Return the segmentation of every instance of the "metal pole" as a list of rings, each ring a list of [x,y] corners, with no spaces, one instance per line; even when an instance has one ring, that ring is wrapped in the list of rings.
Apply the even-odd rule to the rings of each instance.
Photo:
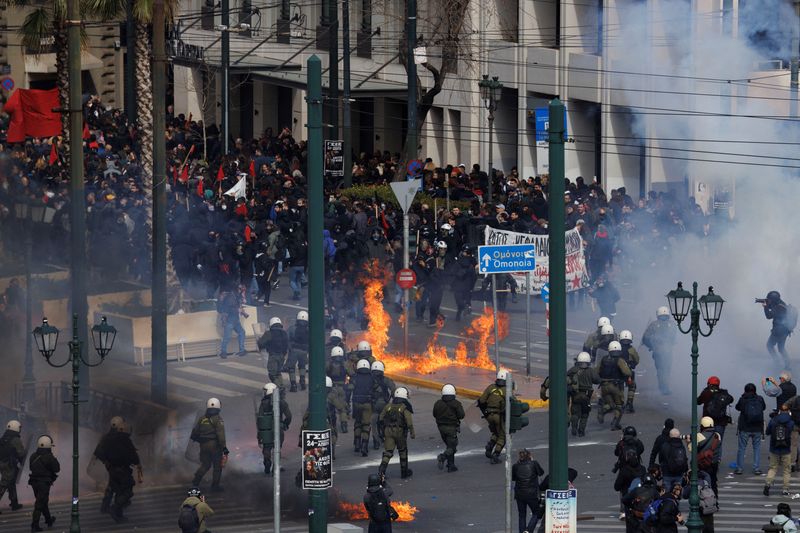
[[[352,138],[351,125],[350,78],[351,74],[350,67],[350,31],[349,0],[343,0],[342,11],[343,43],[342,41],[343,55],[343,139],[344,152],[343,156],[344,186],[346,188],[352,186]],[[333,64],[331,68],[337,68]]]
[[[500,370],[499,347],[499,336],[498,317],[497,304],[496,281],[497,281],[496,274],[492,274],[492,296],[494,331],[494,349],[496,372]]]
[[[221,43],[222,95],[222,138],[223,156],[229,153],[229,140],[230,136],[229,125],[230,99],[230,9],[229,0],[221,0],[221,23],[222,27]],[[160,131],[153,127],[156,132]]]
[[[492,140],[493,132],[494,110],[494,103],[490,103],[488,118],[489,125],[488,148],[488,170],[487,168],[488,175],[487,198],[485,203],[489,204],[492,202],[493,190],[493,181],[494,177],[493,168],[493,144]]]
[[[323,242],[323,169],[321,65],[321,61],[315,54],[307,60],[308,90],[307,103],[308,125],[308,195],[309,201],[308,224],[309,306],[310,353],[309,402],[309,430],[321,430],[327,429],[324,340],[324,263],[322,246]],[[310,503],[309,518],[309,533],[325,533],[327,528],[327,490],[311,490],[309,496]]]
[[[28,206],[24,222],[25,228],[25,254],[24,258],[25,268],[25,279],[26,287],[25,291],[26,301],[26,319],[25,332],[32,332],[32,278],[31,274],[32,236],[32,231],[30,215],[30,206]],[[27,333],[26,337],[24,368],[24,374],[22,386],[22,400],[26,405],[26,409],[30,410],[31,404],[35,398],[35,378],[33,372],[32,335]]]
[[[275,532],[280,532],[280,513],[281,509],[280,494],[281,479],[280,474],[280,465],[281,449],[283,440],[282,436],[280,414],[281,416],[280,405],[280,389],[276,389],[272,394],[273,414],[273,481],[274,485],[273,498],[273,507],[274,523],[273,528]]]
[[[530,340],[530,294],[531,290],[530,281],[530,272],[526,272],[526,321],[525,330],[526,372],[526,376],[530,377],[531,371],[531,363]]]
[[[167,401],[167,350],[166,239],[166,150],[164,132],[166,128],[165,114],[166,102],[165,11],[164,0],[155,0],[153,15],[153,65],[152,69],[153,105],[153,182],[152,272],[151,291],[152,297],[151,316],[151,401],[164,405]]]
[[[404,289],[403,302],[405,316],[403,338],[403,350],[404,356],[408,357],[408,338],[410,315],[411,308],[409,298],[409,289]],[[405,210],[403,217],[403,251],[404,255],[403,260],[403,268],[405,269],[409,268],[409,219],[408,212]]]
[[[800,84],[798,77],[798,73],[800,66],[800,21],[796,19],[793,25],[791,45],[790,83],[790,116],[798,118],[798,88]],[[800,3],[795,2],[796,17],[800,17]]]
[[[691,441],[692,448],[691,455],[691,470],[689,503],[690,507],[689,515],[686,525],[689,533],[701,533],[704,527],[703,523],[700,517],[700,502],[698,488],[697,463],[697,446],[698,418],[696,402],[697,394],[698,359],[699,355],[698,340],[700,328],[699,320],[700,314],[697,303],[697,282],[694,281],[692,295],[691,326],[692,345],[691,349],[692,369],[692,386],[691,409],[692,414]]]
[[[88,315],[87,290],[86,221],[82,136],[83,126],[81,73],[81,26],[79,0],[68,0],[67,11],[69,91],[69,121],[70,137],[69,142],[70,186],[71,266],[70,272],[71,280],[71,297],[72,311],[84,321],[78,324],[77,335],[80,342],[79,349],[83,350],[87,336],[87,326],[86,322]],[[89,383],[88,369],[82,368],[80,377],[86,387]]]
[[[126,13],[126,46],[125,69],[126,74],[125,79],[125,108],[128,121],[131,124],[135,124],[137,119],[137,112],[135,86],[136,80],[134,75],[136,62],[135,53],[135,26],[132,7],[134,2],[127,2]]]
[[[512,446],[512,439],[510,431],[511,415],[510,399],[513,392],[513,378],[511,373],[509,372],[506,382],[505,401],[505,447],[506,451],[505,464],[505,482],[506,486],[505,493],[505,533],[512,533],[512,516],[511,512],[512,506],[512,477],[511,456],[513,451]]]
[[[329,139],[339,139],[339,89],[338,82],[339,75],[338,64],[339,60],[338,49],[338,0],[329,0],[328,6],[330,11],[329,12],[329,79],[328,102],[330,114],[328,118],[328,123],[330,124],[329,135]]]
[[[72,382],[73,432],[72,499],[71,514],[70,533],[80,533],[79,506],[79,409],[80,402],[79,395],[80,382],[81,342],[79,338],[78,314],[73,312],[73,337],[70,343],[70,354],[72,365]]]
[[[567,437],[566,352],[566,297],[565,246],[564,163],[564,105],[556,98],[549,103],[549,159],[550,163],[549,204],[549,256],[550,320],[549,359],[550,381],[551,385],[549,408],[549,447],[550,489],[563,490],[568,489],[567,468]]]
[[[416,65],[414,55],[414,48],[416,47],[417,17],[417,0],[407,0],[407,20],[406,29],[407,51],[407,107],[408,126],[406,144],[406,158],[408,162],[417,159],[417,148],[418,144],[417,131],[417,76]]]

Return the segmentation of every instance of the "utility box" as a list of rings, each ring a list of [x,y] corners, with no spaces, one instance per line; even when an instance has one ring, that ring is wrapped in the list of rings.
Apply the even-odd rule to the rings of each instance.
[[[364,533],[364,529],[361,527],[346,523],[337,523],[333,524],[328,524],[327,529],[327,533]]]

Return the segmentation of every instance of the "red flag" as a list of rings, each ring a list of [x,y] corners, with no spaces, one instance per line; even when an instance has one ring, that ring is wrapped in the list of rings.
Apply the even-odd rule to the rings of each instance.
[[[179,179],[184,184],[188,182],[189,175],[188,166],[184,166],[181,172]]]
[[[201,177],[201,179],[198,179],[197,189],[196,191],[198,195],[202,198],[204,197],[204,181]]]
[[[54,165],[59,159],[58,152],[56,146],[56,142],[52,140],[51,146],[51,150],[49,158],[49,165]]]
[[[220,165],[217,175],[216,180],[220,182],[224,180],[225,176],[224,172],[223,167],[224,166]]]
[[[58,89],[44,90],[15,89],[4,106],[4,110],[12,117],[8,127],[7,141],[11,143],[24,142],[26,137],[53,137],[61,134],[61,119],[59,114],[52,109],[59,107]]]
[[[251,177],[255,177],[255,167],[254,160],[251,160],[250,163],[249,170],[249,174]]]
[[[83,140],[87,140],[91,137],[91,133],[89,129],[88,124],[84,121],[83,127],[83,131],[82,136]]]
[[[172,166],[172,172],[173,182],[173,186],[176,184],[177,178],[178,177],[177,168],[176,166]]]
[[[245,240],[247,243],[251,242],[252,238],[252,231],[249,225],[248,224],[245,228],[244,232]]]

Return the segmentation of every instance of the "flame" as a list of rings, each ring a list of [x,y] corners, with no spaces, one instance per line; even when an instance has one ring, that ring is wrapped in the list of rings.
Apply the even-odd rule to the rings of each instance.
[[[337,514],[349,520],[368,520],[369,516],[362,504],[358,504],[340,501],[337,508]],[[392,502],[391,504],[399,516],[397,522],[408,522],[413,521],[418,510],[416,507],[407,502]]]
[[[383,287],[389,277],[376,261],[368,265],[365,275],[359,278],[364,287],[365,312],[369,325],[365,337],[370,343],[374,357],[381,361],[393,372],[399,372],[410,369],[423,374],[429,374],[446,367],[459,366],[494,370],[495,366],[492,358],[489,354],[490,346],[494,341],[494,317],[492,308],[484,308],[483,313],[475,318],[462,334],[470,340],[457,344],[453,359],[449,355],[446,348],[438,343],[439,332],[444,325],[444,320],[440,317],[423,353],[411,354],[407,357],[387,350],[389,339],[389,329],[392,319],[383,307]],[[500,340],[508,335],[509,321],[507,313],[499,313],[498,318],[499,336]],[[401,323],[408,318],[405,313],[400,318]],[[475,355],[470,357],[470,351]]]

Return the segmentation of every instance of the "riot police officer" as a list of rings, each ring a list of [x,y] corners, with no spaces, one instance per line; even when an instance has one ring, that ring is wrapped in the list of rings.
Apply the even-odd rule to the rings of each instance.
[[[220,414],[221,406],[219,399],[211,397],[207,402],[207,409],[194,426],[190,437],[192,441],[197,442],[200,446],[200,460],[201,464],[194,475],[192,486],[198,487],[202,479],[209,469],[213,469],[211,490],[218,492],[223,490],[220,484],[223,465],[223,455],[226,459],[229,453],[226,444],[224,422]]]
[[[371,371],[373,378],[372,405],[371,430],[373,449],[378,450],[382,444],[382,442],[378,428],[378,422],[379,416],[388,402],[392,399],[394,391],[396,388],[394,381],[384,375],[385,368],[383,363],[376,360],[371,364]]]
[[[603,356],[608,350],[609,343],[616,340],[616,336],[615,331],[612,325],[606,324],[600,328],[600,333],[598,339],[589,352],[594,365],[598,358]]]
[[[379,470],[379,475],[384,476],[389,463],[396,447],[398,452],[401,469],[401,478],[405,479],[411,477],[413,473],[408,467],[407,435],[415,439],[412,415],[413,409],[408,399],[408,389],[400,387],[395,390],[392,402],[386,405],[379,418],[380,426],[384,441],[384,449]]]
[[[598,413],[598,422],[603,425],[605,413],[613,412],[614,416],[611,429],[616,430],[623,429],[620,423],[622,414],[624,383],[630,378],[632,374],[626,362],[622,357],[622,345],[617,341],[611,341],[608,346],[608,354],[599,361],[598,371],[601,382],[601,390],[603,407]]]
[[[365,458],[368,454],[370,429],[372,413],[372,396],[374,384],[374,380],[372,375],[370,362],[366,359],[360,359],[356,366],[356,372],[351,381],[352,391],[352,402],[354,426],[354,452],[360,452]]]
[[[671,375],[672,349],[675,343],[676,331],[675,325],[671,323],[669,310],[665,305],[657,309],[657,319],[648,325],[642,338],[642,343],[650,350],[655,362],[656,369],[660,392],[665,395],[671,394],[669,386]]]
[[[326,353],[329,355],[333,347],[340,347],[344,350],[345,346],[343,338],[343,332],[339,329],[332,329],[330,333],[329,338],[326,344]]]
[[[273,403],[277,386],[273,383],[266,383],[263,387],[263,395],[256,415],[257,433],[258,442],[262,449],[264,469],[265,475],[275,474],[272,468],[272,460],[275,441],[274,426],[274,418]],[[284,438],[284,432],[288,430],[292,419],[291,411],[287,402],[279,394],[280,426],[280,443],[281,449]]]
[[[478,399],[477,403],[484,417],[487,421],[491,435],[490,439],[485,448],[485,456],[490,459],[492,464],[500,464],[500,456],[505,444],[505,391],[508,374],[507,370],[501,369],[497,373],[495,382],[489,385]]]
[[[600,338],[601,332],[601,328],[606,325],[611,325],[610,318],[603,316],[597,320],[597,328],[588,335],[584,343],[583,348],[583,352],[591,353],[593,349],[598,342]]]
[[[286,364],[286,360],[289,348],[289,336],[283,328],[282,322],[279,317],[272,317],[269,321],[269,328],[261,337],[258,341],[258,346],[259,350],[266,351],[268,355],[267,366],[267,371],[270,381],[276,384],[283,391],[285,388],[282,376],[282,372]]]
[[[332,459],[336,460],[336,453],[335,449],[338,438],[337,425],[336,426],[337,417],[337,413],[341,409],[345,409],[343,400],[333,394],[333,382],[329,376],[326,376],[327,404],[326,403],[327,415],[327,420],[328,426],[331,431],[331,447]],[[303,416],[300,435],[298,435],[298,447],[302,447],[302,430],[309,430],[310,410],[307,408]]]
[[[7,491],[9,496],[10,508],[14,511],[21,509],[23,505],[19,504],[16,485],[19,471],[25,458],[25,450],[21,440],[21,423],[17,420],[12,420],[7,423],[6,429],[0,440],[0,477],[0,500]]]
[[[437,460],[438,469],[442,470],[447,462],[447,472],[454,472],[458,470],[454,462],[458,444],[458,435],[460,431],[460,422],[466,416],[463,407],[460,401],[456,399],[456,388],[451,384],[445,384],[441,389],[442,397],[433,405],[433,414],[439,431],[446,448],[444,452],[438,455]]]
[[[591,400],[595,384],[601,383],[600,377],[596,369],[591,366],[591,355],[586,352],[580,352],[575,360],[575,365],[567,372],[568,390],[570,398],[570,422],[572,435],[581,437],[585,436],[586,427],[591,408]]]
[[[337,410],[337,414],[340,419],[340,428],[343,433],[347,433],[349,416],[345,392],[346,386],[347,374],[344,359],[344,351],[342,347],[338,346],[334,346],[331,350],[330,355],[330,359],[326,367],[326,374],[331,378],[333,387],[329,395],[336,399],[334,403]]]
[[[351,350],[348,354],[345,364],[348,376],[348,385],[345,390],[346,394],[346,403],[350,406],[353,390],[353,384],[357,368],[358,362],[363,359],[367,360],[370,365],[374,362],[371,346],[368,341],[362,339],[358,344],[355,350]]]
[[[635,378],[636,378],[635,369],[638,366],[640,359],[638,352],[633,346],[633,340],[632,333],[628,330],[624,330],[620,332],[619,341],[622,347],[622,356],[631,371],[631,377],[627,384],[627,400],[623,410],[628,413],[635,413],[633,402],[637,388]]]
[[[115,434],[124,424],[124,419],[119,416],[113,416],[110,421],[110,428],[108,432],[103,435],[96,446],[92,457],[90,461],[90,468],[99,460],[105,467],[110,477],[110,472],[108,472],[108,456],[109,446]],[[106,487],[100,509],[101,513],[106,513],[110,511],[111,503],[114,497],[114,492],[110,489],[110,481]]]
[[[471,314],[471,298],[477,277],[476,267],[477,263],[473,255],[473,250],[470,244],[464,244],[460,254],[452,265],[452,287],[457,308],[455,320],[460,321],[463,313]]]
[[[306,390],[306,368],[308,360],[309,338],[308,312],[304,311],[299,311],[296,318],[296,322],[290,329],[288,334],[290,343],[289,357],[287,359],[286,368],[288,372],[290,384],[290,392],[297,392],[297,387],[295,380],[295,367],[297,367],[299,374],[299,382],[300,390]]]
[[[132,467],[136,468],[139,484],[143,481],[142,468],[138,454],[130,436],[131,430],[129,424],[123,421],[113,434],[112,432],[108,439],[105,455],[105,462],[109,475],[109,483],[107,491],[113,495],[113,505],[109,500],[111,517],[118,523],[128,521],[123,512],[125,507],[129,506],[133,495],[133,488],[135,484]]]
[[[41,435],[37,441],[37,450],[30,456],[29,465],[29,483],[34,493],[35,501],[32,515],[31,532],[38,532],[44,531],[39,524],[42,515],[48,527],[52,527],[56,517],[51,516],[49,508],[49,498],[50,490],[60,471],[60,465],[52,451],[54,444],[52,438],[48,435]]]

